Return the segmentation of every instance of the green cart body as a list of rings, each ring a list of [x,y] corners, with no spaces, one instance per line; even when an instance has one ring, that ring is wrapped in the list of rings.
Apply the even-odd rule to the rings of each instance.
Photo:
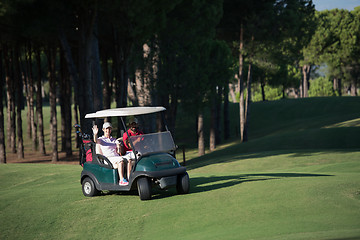
[[[119,185],[119,179],[118,170],[114,169],[110,161],[104,156],[96,153],[96,144],[90,140],[89,136],[86,137],[78,130],[79,136],[83,138],[81,145],[83,150],[80,161],[83,167],[81,174],[81,178],[82,190],[84,195],[90,197],[98,195],[103,191],[126,191],[137,190],[141,200],[151,200],[152,188],[156,186],[163,190],[172,187],[176,187],[178,194],[185,194],[189,192],[190,188],[190,183],[189,176],[184,166],[181,166],[174,156],[176,148],[172,136],[165,123],[165,127],[166,131],[135,136],[129,138],[135,157],[136,155],[135,163],[128,178],[129,184],[125,186]],[[104,110],[94,113],[86,115],[86,118],[121,117],[124,128],[126,132],[126,125],[124,124],[123,117],[132,116],[162,112],[166,109],[162,107],[132,107],[130,108],[121,108]]]

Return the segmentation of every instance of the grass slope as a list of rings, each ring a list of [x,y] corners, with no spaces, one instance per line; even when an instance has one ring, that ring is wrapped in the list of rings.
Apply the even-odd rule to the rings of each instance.
[[[82,194],[79,182],[81,167],[72,165],[34,164],[14,164],[0,165],[0,239],[161,239],[360,239],[360,148],[358,138],[360,114],[356,112],[360,105],[360,98],[325,98],[327,99],[291,100],[252,104],[251,141],[242,144],[232,142],[222,146],[216,151],[199,158],[193,158],[187,162],[191,181],[191,193],[187,195],[176,195],[173,189],[166,191],[155,191],[154,201],[140,201],[136,192],[115,194],[107,193],[100,197],[85,198]],[[330,111],[324,111],[328,106],[339,106]],[[293,109],[300,109],[314,108],[301,113]]]

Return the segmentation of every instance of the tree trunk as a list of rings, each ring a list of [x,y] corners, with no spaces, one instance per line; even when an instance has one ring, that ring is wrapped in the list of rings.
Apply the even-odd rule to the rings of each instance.
[[[168,95],[163,93],[158,93],[157,96],[157,104],[158,102],[160,106],[163,106],[168,109],[169,101]],[[157,124],[157,129],[162,131],[166,130],[164,128],[163,119],[158,119]],[[165,112],[164,115],[166,123],[167,123],[167,117],[166,113],[168,112]]]
[[[78,124],[82,124],[82,121],[79,121],[78,110],[80,107],[80,98],[83,98],[83,90],[79,88],[85,84],[84,79],[79,77],[78,71],[75,65],[72,55],[71,49],[64,31],[61,28],[58,35],[60,42],[61,46],[66,60],[68,73],[69,73],[72,84],[74,91],[74,109],[73,107],[75,123]],[[78,136],[79,135],[75,134],[75,147],[79,149],[78,142]],[[79,47],[79,55],[81,52],[81,48],[83,47]],[[80,65],[79,69],[82,69],[83,65]],[[82,64],[83,60],[79,59]],[[83,104],[83,100],[81,100],[81,104]],[[71,112],[70,115],[71,117]]]
[[[111,90],[109,82],[109,72],[108,57],[105,50],[105,52],[102,55],[102,64],[103,82],[103,89],[104,105],[104,109],[108,109],[110,108],[111,100]]]
[[[128,54],[127,56],[128,51],[121,43],[118,37],[116,30],[113,30],[114,44],[114,63],[113,68],[114,66],[115,82],[115,97],[116,107],[126,107],[127,103],[126,103],[128,87]],[[118,122],[118,134],[120,137],[122,127],[120,119]],[[133,106],[138,106],[137,104]]]
[[[357,89],[356,82],[357,81],[353,80],[350,87],[351,91],[350,89],[351,95],[352,96],[357,96]]]
[[[218,90],[216,96],[216,112],[215,133],[215,137],[216,145],[219,145],[221,142],[221,115],[222,99],[223,91],[222,86],[217,86]]]
[[[22,120],[21,111],[23,108],[23,89],[22,80],[20,76],[21,75],[20,70],[20,68],[19,47],[16,47],[14,53],[15,78],[16,84],[16,88],[15,86],[17,96],[16,99],[17,104],[16,109],[16,113],[17,133],[17,155],[18,159],[23,159],[24,157],[23,133],[22,128]]]
[[[224,105],[223,110],[224,128],[224,139],[226,140],[230,138],[230,127],[229,110],[229,91],[228,84],[225,84],[224,87]]]
[[[26,101],[27,107],[27,122],[26,120],[27,126],[27,135],[29,139],[32,139],[33,128],[31,120],[33,119],[33,107],[31,110],[31,97],[30,88],[32,87],[30,82],[32,82],[31,75],[32,75],[31,64],[31,51],[30,47],[26,46],[30,44],[26,44],[24,50],[24,54],[25,58],[23,70],[21,71],[22,75],[23,84],[25,92]],[[32,141],[33,149],[34,152],[36,149],[36,142]]]
[[[249,62],[248,72],[247,83],[247,94],[246,98],[245,115],[245,119],[244,132],[243,137],[244,135],[244,140],[242,141],[248,141],[248,126],[250,111],[249,112],[251,100],[251,91],[252,73],[252,62]]]
[[[43,107],[42,100],[42,75],[40,49],[37,49],[36,52],[37,65],[38,73],[36,99],[36,112],[37,116],[38,132],[39,148],[40,152],[44,155],[46,155],[44,132],[43,114],[42,107]]]
[[[201,113],[198,114],[198,118],[197,125],[198,125],[197,129],[198,143],[198,155],[201,156],[205,155],[205,149],[204,132],[204,128],[203,123],[204,119],[203,118],[203,114]]]
[[[50,113],[50,142],[52,146],[52,162],[55,163],[58,161],[58,152],[57,131],[57,120],[56,99],[56,77],[55,70],[56,52],[55,47],[49,47],[48,55],[49,77],[49,83],[50,87],[49,91]]]
[[[210,151],[214,151],[216,147],[216,96],[214,92],[210,95],[212,95],[211,100],[211,104],[210,111],[211,109],[210,124],[210,132],[209,141],[210,139],[209,149]]]
[[[175,128],[176,118],[178,103],[177,105],[178,101],[177,90],[173,95],[169,96],[171,97],[171,100],[169,108],[167,114],[167,121],[169,124],[169,128],[175,138],[176,130]]]
[[[235,91],[234,89],[234,85],[231,83],[229,83],[228,86],[228,92],[229,92],[233,103],[237,102],[236,97]],[[238,75],[236,73],[235,78],[238,79]]]
[[[308,92],[309,86],[310,74],[311,70],[311,66],[309,65],[305,65],[302,67],[303,86],[303,98],[305,98],[309,97]]]
[[[282,98],[285,99],[286,97],[286,90],[284,84],[282,87]]]
[[[27,80],[28,98],[28,111],[30,123],[31,132],[32,142],[32,149],[33,151],[37,151],[38,147],[38,140],[36,132],[37,132],[35,121],[34,104],[34,85],[32,67],[32,53],[30,45],[28,50],[27,57],[27,72],[26,76]]]
[[[15,134],[16,128],[16,123],[15,118],[16,114],[15,109],[15,82],[13,71],[12,71],[14,63],[13,62],[13,57],[11,52],[8,52],[8,46],[4,44],[3,46],[4,54],[4,60],[5,80],[7,92],[7,142],[9,143],[11,150],[12,153],[16,153],[16,140],[15,142],[16,136],[16,132]]]
[[[338,80],[338,90],[339,96],[342,96],[342,86],[343,88],[342,84],[342,80],[340,77]]]
[[[103,108],[103,95],[101,77],[101,71],[100,60],[99,47],[98,38],[97,21],[95,21],[90,39],[92,47],[91,62],[91,83],[93,86],[92,91],[93,89],[92,97],[93,95],[94,103],[93,110],[95,111],[102,110]]]
[[[261,81],[261,89],[262,97],[262,101],[266,101],[265,90],[265,82]]]
[[[87,133],[91,132],[92,125],[92,121],[88,119],[84,119],[86,114],[94,111],[95,102],[98,104],[99,101],[94,101],[94,92],[93,88],[99,85],[97,82],[102,80],[98,78],[98,72],[94,72],[99,67],[98,54],[94,52],[97,42],[94,31],[97,13],[97,5],[89,5],[88,7],[80,10],[78,14],[79,14],[79,35],[80,33],[79,42],[79,94],[78,99],[81,125],[83,132]],[[97,90],[101,92],[101,87]],[[101,103],[102,101],[102,93],[101,93]]]
[[[342,96],[342,88],[341,79],[335,77],[333,80],[333,85],[334,91],[338,93],[339,96]]]
[[[142,69],[140,68],[136,70],[135,76],[135,80],[136,84],[135,83],[136,94],[138,98],[139,106],[153,106],[155,101],[154,96],[154,91],[152,87],[157,78],[156,71],[157,67],[156,63],[157,59],[156,51],[157,51],[153,40],[150,45],[146,44],[143,44],[142,49],[142,56],[144,64]],[[155,118],[142,123],[143,131],[152,132],[155,130],[155,124],[156,126]]]
[[[113,68],[113,74],[115,75],[115,79],[114,86],[116,93],[115,101],[119,107],[123,107],[127,106],[128,95],[134,107],[139,105],[135,90],[133,87],[133,83],[129,77],[129,61],[130,51],[132,46],[132,42],[126,42],[122,40],[118,33],[113,25],[113,31],[112,29],[113,37],[114,54],[113,59],[114,59]]]
[[[126,105],[127,107],[127,94],[129,74],[129,62],[130,50],[131,46],[125,46],[126,49],[122,50],[124,51],[124,61],[122,65],[121,64],[122,69],[122,73],[121,78],[122,76],[121,83],[121,102],[122,100],[121,106],[125,107]]]
[[[65,60],[63,56],[63,54],[61,54],[61,77],[60,82],[61,80],[60,88],[61,94],[60,98],[61,106],[61,128],[62,146],[61,150],[65,152],[67,157],[69,157],[72,155],[71,132],[72,127],[71,124],[71,86],[68,72],[66,71]]]
[[[60,53],[60,62],[59,81],[60,93],[59,97],[60,103],[60,109],[61,113],[60,115],[61,121],[60,125],[61,125],[60,129],[61,139],[61,152],[65,152],[66,150],[65,130],[65,106],[66,98],[70,96],[66,96],[66,91],[65,86],[66,82],[65,78],[67,77],[65,72],[64,65],[64,58],[62,53]]]
[[[131,102],[133,106],[137,106],[139,105],[138,100],[138,96],[137,98],[136,92],[133,85],[135,85],[134,81],[132,81],[129,77],[128,82],[127,93],[128,97]]]
[[[247,122],[248,118],[249,109],[252,97],[252,64],[252,60],[250,60],[248,67],[247,85],[247,91],[246,102],[245,111],[246,115],[245,118]]]
[[[78,108],[78,104],[74,99],[73,113],[74,111],[74,118],[75,124],[78,124],[79,123]],[[79,143],[78,140],[79,140],[78,138],[78,134],[75,134],[75,148],[79,148],[80,146],[77,144]]]
[[[6,163],[6,145],[5,141],[4,122],[4,117],[3,108],[4,110],[3,101],[3,97],[4,83],[3,78],[4,74],[3,69],[4,69],[3,64],[3,52],[1,47],[0,49],[0,164],[2,163]]]
[[[151,106],[153,103],[153,99],[151,89],[151,83],[156,76],[154,74],[153,69],[154,65],[152,60],[154,56],[153,56],[156,49],[152,49],[148,44],[144,44],[142,47],[143,59],[144,62],[143,69],[137,69],[135,75],[135,85],[136,95],[138,99],[139,106]]]
[[[243,25],[241,25],[240,34],[239,56],[239,74],[238,83],[240,94],[239,106],[240,120],[240,130],[241,142],[247,141],[244,138],[245,121],[245,111],[244,92],[243,73],[244,55],[243,51],[244,47],[243,34],[244,28],[243,30]]]
[[[79,103],[79,96],[80,92],[79,85],[81,84],[80,81],[77,68],[76,68],[72,55],[71,49],[68,42],[65,34],[63,30],[59,30],[59,37],[61,46],[63,50],[64,56],[66,60],[67,64],[67,68],[74,90],[74,105],[78,105]],[[76,123],[80,123],[78,122],[76,121]]]
[[[305,78],[301,77],[299,87],[299,97],[302,98],[303,98],[304,95],[303,90],[303,83],[304,79]]]
[[[28,59],[26,49],[25,47],[25,54],[24,52],[25,57],[25,61],[24,62],[25,66],[24,68],[20,70],[21,74],[22,83],[24,88],[26,102],[27,108],[28,111],[26,111],[27,119],[26,123],[27,125],[26,131],[29,139],[32,139],[31,118],[30,101],[29,82],[29,75],[28,77],[29,72]],[[20,69],[21,67],[23,65],[20,65]]]
[[[165,107],[167,110],[164,115],[165,115],[165,119],[169,130],[172,134],[174,139],[176,134],[175,130],[175,126],[177,110],[178,105],[177,104],[178,100],[177,95],[175,90],[175,93],[171,95],[165,93],[159,93],[158,98],[158,100],[157,100],[161,106]],[[158,127],[160,127],[159,124]],[[170,100],[171,98],[171,102]]]

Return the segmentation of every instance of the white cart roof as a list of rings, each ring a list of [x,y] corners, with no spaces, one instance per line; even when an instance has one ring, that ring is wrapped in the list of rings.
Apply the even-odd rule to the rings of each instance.
[[[85,118],[96,118],[115,117],[121,117],[138,115],[154,113],[163,111],[167,110],[163,107],[128,107],[124,108],[118,108],[102,110],[92,113],[86,114]]]

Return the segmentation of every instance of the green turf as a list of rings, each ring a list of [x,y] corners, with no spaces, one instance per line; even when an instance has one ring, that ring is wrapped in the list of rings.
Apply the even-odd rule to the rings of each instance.
[[[360,239],[360,174],[359,115],[360,98],[329,98],[325,99],[293,100],[262,103],[253,105],[251,132],[253,137],[248,143],[231,142],[219,147],[217,151],[198,158],[192,151],[187,162],[191,183],[191,192],[187,195],[176,195],[174,190],[164,191],[156,190],[151,201],[140,201],[136,192],[116,194],[107,193],[99,197],[87,198],[82,195],[80,181],[81,166],[72,165],[50,164],[12,164],[0,165],[0,239],[181,239]],[[317,108],[301,114],[291,109],[295,107],[299,109]],[[332,115],[326,108],[333,105],[340,106],[332,109]],[[267,112],[274,114],[264,121],[263,117],[268,116]],[[286,114],[291,112],[292,118]]]
[[[155,191],[154,200],[145,202],[140,201],[136,193],[118,194],[107,194],[100,197],[86,198],[82,195],[79,180],[80,166],[35,164],[16,164],[0,165],[0,223],[1,239],[106,239],[110,238],[141,239],[328,239],[360,237],[360,176],[359,151],[339,152],[306,152],[290,153],[270,152],[264,157],[241,156],[221,164],[211,164],[190,170],[191,184],[191,193],[187,195],[175,195],[174,191]]]

